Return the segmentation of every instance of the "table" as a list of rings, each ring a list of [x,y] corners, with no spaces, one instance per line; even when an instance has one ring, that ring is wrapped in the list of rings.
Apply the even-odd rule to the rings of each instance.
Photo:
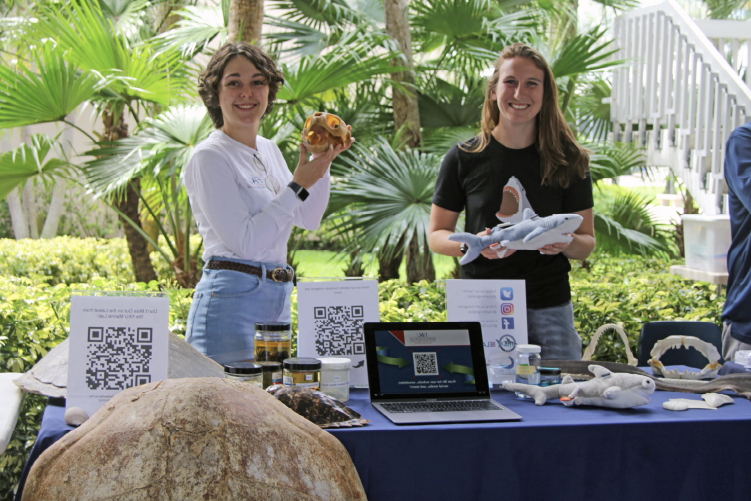
[[[661,404],[671,398],[701,398],[697,395],[656,391],[649,405],[629,410],[593,408],[568,408],[556,402],[539,407],[504,390],[493,394],[494,399],[523,416],[520,422],[449,425],[397,426],[392,424],[371,407],[366,390],[353,390],[348,405],[372,422],[361,428],[330,430],[345,446],[353,460],[370,500],[557,500],[692,500],[721,499],[725,501],[751,499],[751,467],[747,452],[751,437],[751,402],[742,397],[734,397],[735,403],[715,410],[666,411]],[[71,429],[62,422],[63,408],[49,405],[45,411],[42,428],[32,453],[33,457]]]

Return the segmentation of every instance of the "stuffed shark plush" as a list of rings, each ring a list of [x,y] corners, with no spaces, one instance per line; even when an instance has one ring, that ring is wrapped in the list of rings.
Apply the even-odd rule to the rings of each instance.
[[[449,240],[466,243],[469,249],[459,262],[463,265],[469,263],[478,257],[484,248],[501,246],[512,249],[523,250],[535,250],[552,243],[569,243],[574,238],[565,234],[572,233],[580,226],[583,219],[579,214],[558,214],[546,217],[540,218],[530,209],[525,209],[522,222],[510,226],[493,228],[491,234],[484,236],[479,236],[469,233],[458,233],[448,236]],[[505,250],[498,252],[499,257],[503,257]]]
[[[612,373],[601,365],[589,365],[589,371],[595,374],[595,378],[585,382],[575,383],[570,375],[566,376],[561,384],[544,387],[539,386],[507,382],[503,382],[504,389],[525,394],[533,398],[537,406],[542,405],[548,400],[555,398],[560,399],[565,406],[581,405],[588,405],[612,408],[630,408],[645,405],[651,401],[649,397],[655,390],[656,386],[654,381],[648,377],[635,374],[621,373]]]

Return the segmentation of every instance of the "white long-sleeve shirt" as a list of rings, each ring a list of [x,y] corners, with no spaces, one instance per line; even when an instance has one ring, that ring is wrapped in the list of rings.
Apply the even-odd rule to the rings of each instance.
[[[213,256],[233,258],[258,262],[286,263],[287,242],[293,225],[309,230],[318,228],[329,200],[330,188],[329,170],[309,191],[311,196],[303,203],[287,185],[292,180],[292,176],[277,145],[258,135],[256,142],[258,150],[253,149],[231,138],[220,130],[216,130],[204,141],[197,146],[185,169],[184,178],[185,186],[204,246],[203,260]],[[262,154],[269,173],[278,180],[281,191],[276,195],[266,187],[265,173],[255,165],[253,156],[256,150]]]

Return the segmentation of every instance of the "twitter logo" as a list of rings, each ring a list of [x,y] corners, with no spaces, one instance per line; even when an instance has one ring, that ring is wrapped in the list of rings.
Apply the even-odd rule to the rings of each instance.
[[[513,300],[513,288],[509,287],[502,287],[500,290],[500,295],[502,300]]]

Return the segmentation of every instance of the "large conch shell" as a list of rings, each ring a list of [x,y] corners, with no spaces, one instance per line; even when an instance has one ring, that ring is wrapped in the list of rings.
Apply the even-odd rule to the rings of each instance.
[[[666,378],[677,379],[688,379],[695,380],[715,377],[722,365],[719,363],[720,355],[716,347],[712,344],[692,336],[681,336],[675,335],[663,339],[656,342],[650,353],[651,359],[647,362],[653,367],[653,371],[657,376],[661,375]],[[676,348],[687,348],[692,347],[696,349],[708,359],[709,363],[699,372],[689,370],[681,372],[675,369],[667,370],[659,359],[664,353],[670,349]]]
[[[320,153],[328,150],[330,144],[340,144],[344,146],[350,142],[351,134],[346,125],[341,118],[336,115],[324,112],[317,112],[307,118],[302,133],[302,138],[307,151],[311,153]]]

